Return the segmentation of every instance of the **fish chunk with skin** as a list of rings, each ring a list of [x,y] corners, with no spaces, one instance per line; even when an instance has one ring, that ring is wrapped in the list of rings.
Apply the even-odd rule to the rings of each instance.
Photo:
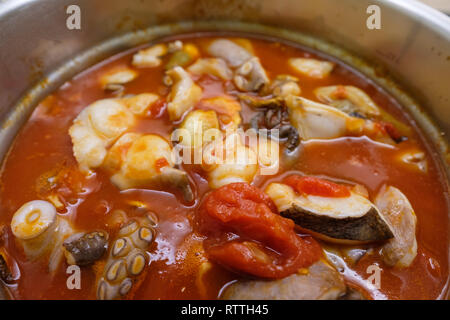
[[[312,233],[319,238],[329,242],[348,244],[355,244],[386,240],[393,238],[393,232],[387,222],[376,207],[367,199],[353,192],[347,197],[325,197],[305,194],[297,195],[293,189],[287,185],[279,183],[271,183],[266,189],[266,193],[274,202],[283,217],[292,219],[300,228]]]
[[[390,186],[383,186],[379,192],[375,199],[375,204],[378,208],[393,231],[394,237],[381,247],[381,255],[385,263],[391,266],[402,268],[410,266],[417,254],[416,227],[417,219],[410,203],[406,196],[397,188]]]
[[[202,89],[197,85],[193,81],[188,73],[181,67],[177,66],[167,71],[167,75],[172,79],[173,83],[171,91],[168,97],[169,102],[167,106],[169,117],[171,121],[177,121],[200,100],[202,93]]]
[[[221,299],[228,300],[335,300],[345,295],[346,291],[346,287],[343,277],[332,267],[323,261],[319,261],[303,271],[306,271],[294,274],[282,279],[266,281],[267,280],[240,280],[228,286],[222,294]]]

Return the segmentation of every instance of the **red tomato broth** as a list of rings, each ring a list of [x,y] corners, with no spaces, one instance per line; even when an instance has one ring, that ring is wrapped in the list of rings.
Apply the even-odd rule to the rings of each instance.
[[[376,254],[366,256],[352,268],[362,279],[367,279],[366,267],[375,262],[383,269],[380,292],[390,299],[431,299],[439,297],[448,282],[449,271],[448,260],[448,215],[448,187],[434,151],[428,145],[410,116],[403,111],[396,101],[369,81],[342,64],[337,64],[330,77],[320,80],[313,80],[301,75],[295,74],[299,79],[303,97],[316,100],[312,92],[316,87],[326,85],[354,85],[364,90],[379,106],[412,127],[414,132],[410,140],[389,149],[364,137],[302,142],[298,161],[292,166],[282,164],[278,175],[258,177],[252,184],[262,190],[269,182],[278,181],[291,174],[314,175],[336,182],[359,183],[368,188],[371,200],[383,184],[390,184],[398,188],[407,196],[414,208],[418,219],[417,233],[418,255],[410,268],[397,270],[384,265]],[[142,299],[212,299],[217,297],[222,287],[232,280],[239,279],[243,276],[215,264],[199,281],[198,272],[207,255],[202,245],[205,238],[193,228],[193,218],[202,198],[210,189],[203,173],[194,166],[183,165],[194,181],[197,201],[191,205],[184,203],[179,195],[173,195],[162,190],[143,190],[133,189],[122,192],[111,183],[107,174],[100,169],[85,182],[85,190],[64,192],[66,211],[59,213],[70,218],[76,228],[82,230],[102,229],[108,231],[113,239],[117,230],[108,227],[108,220],[113,209],[128,209],[127,200],[138,200],[148,204],[159,217],[157,238],[151,249],[152,261],[138,287],[129,298]],[[44,173],[60,168],[77,168],[72,152],[72,145],[67,132],[73,120],[84,107],[99,99],[111,97],[99,84],[99,77],[115,67],[130,64],[133,50],[109,59],[87,70],[68,82],[39,104],[16,138],[3,165],[0,178],[0,224],[9,225],[12,215],[25,202],[43,197],[36,184]],[[64,262],[53,277],[46,272],[45,261],[28,261],[9,231],[4,246],[20,267],[20,273],[14,296],[23,299],[95,299],[96,273],[102,264],[82,268],[82,285],[80,290],[68,290]],[[316,54],[288,45],[257,39],[251,39],[254,49],[271,78],[278,74],[293,73],[286,62],[289,57],[316,57]],[[149,92],[166,95],[169,90],[162,84],[163,66],[155,68],[139,69],[139,77],[126,86],[126,94]],[[428,163],[428,174],[421,174],[394,161],[399,152],[413,146],[425,150]],[[168,140],[173,127],[163,106],[161,114],[140,120],[135,130],[142,133],[157,133]],[[197,80],[203,91],[203,98],[215,97],[228,92],[222,82],[209,76]],[[184,34],[181,38],[199,46],[201,54],[205,54],[202,47],[213,38]],[[244,123],[251,117],[253,111],[243,105],[242,117]]]

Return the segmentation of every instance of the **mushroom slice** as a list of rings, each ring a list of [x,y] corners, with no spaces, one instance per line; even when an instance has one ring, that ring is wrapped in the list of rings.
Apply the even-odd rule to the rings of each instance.
[[[171,121],[175,121],[180,119],[186,111],[190,109],[200,100],[202,93],[202,89],[194,83],[187,72],[181,67],[177,66],[167,71],[167,75],[170,76],[174,84],[168,98],[169,102],[167,107],[169,115]]]
[[[319,79],[323,79],[328,76],[334,67],[334,63],[331,62],[308,58],[290,58],[287,63],[296,71],[303,75],[313,78]]]
[[[224,60],[219,58],[200,58],[193,64],[187,69],[189,73],[200,76],[205,74],[214,76],[219,78],[223,80],[232,80],[233,72],[229,68]]]
[[[65,249],[64,253],[66,257],[67,263],[71,265],[76,265],[83,266],[91,264],[96,261],[100,259],[106,251],[108,246],[108,233],[95,231],[88,233],[78,233],[71,236],[64,241],[63,245]]]
[[[338,86],[332,86],[320,87],[314,90],[314,93],[318,99],[322,102],[333,106],[348,114],[357,114],[371,117],[380,115],[380,109],[372,99],[362,90],[353,86],[344,86],[340,85]]]
[[[375,200],[376,205],[393,231],[394,238],[388,241],[381,249],[381,255],[385,263],[391,266],[400,267],[406,267],[410,266],[417,254],[416,227],[417,220],[413,208],[405,195],[401,191],[394,187],[390,186],[383,186],[379,192]]]
[[[240,66],[236,71],[233,80],[237,88],[242,91],[257,91],[269,82],[268,76],[265,71],[260,62],[259,58],[253,57]]]
[[[209,54],[215,57],[221,58],[225,60],[231,67],[235,68],[241,65],[252,57],[251,53],[242,47],[230,40],[224,39],[219,39],[214,41],[208,46],[207,50]]]
[[[302,269],[297,273],[282,279],[269,281],[263,280],[259,280],[237,281],[226,288],[220,299],[231,300],[335,300],[346,294],[346,287],[343,277],[332,267],[322,261],[318,261],[307,269]]]
[[[138,67],[156,67],[160,65],[162,61],[161,62],[161,57],[168,53],[167,46],[164,44],[158,44],[149,48],[141,50],[137,53],[133,55],[132,65]]]
[[[350,116],[343,112],[331,107],[300,97],[288,96],[286,99],[286,104],[289,110],[289,115],[292,123],[296,128],[301,138],[305,140],[314,139],[330,139],[340,137],[349,134],[362,133],[365,128],[365,120]]]
[[[386,240],[393,237],[393,232],[383,217],[375,206],[367,199],[355,193],[351,192],[349,197],[326,197],[303,194],[298,196],[291,187],[284,184],[276,183],[272,183],[267,187],[266,192],[276,205],[282,216],[292,219],[300,228],[312,232],[318,237],[330,242],[350,244],[365,243],[369,242]]]

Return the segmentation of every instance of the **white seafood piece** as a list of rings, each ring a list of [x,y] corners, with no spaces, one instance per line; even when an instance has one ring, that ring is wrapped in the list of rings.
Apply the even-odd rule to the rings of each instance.
[[[100,81],[103,87],[106,87],[107,85],[116,84],[124,84],[132,81],[137,78],[138,74],[138,72],[130,68],[126,67],[121,67],[123,68],[113,70],[101,76]]]
[[[238,128],[242,121],[240,113],[241,109],[240,103],[231,97],[223,96],[218,97],[208,98],[202,100],[202,107],[212,110],[216,111],[220,123],[223,130],[229,129],[230,130],[234,130]]]
[[[407,198],[401,191],[394,187],[390,186],[383,186],[379,192],[375,200],[375,204],[378,208],[390,226],[394,234],[394,238],[388,241],[381,249],[381,255],[385,263],[389,265],[401,268],[410,266],[417,254],[416,227],[417,219],[413,209]]]
[[[157,44],[146,49],[140,50],[139,49],[138,53],[134,54],[132,60],[132,65],[138,67],[146,68],[147,67],[156,67],[160,65],[162,61],[161,58],[163,56],[168,52],[167,46],[164,44]]]
[[[152,105],[160,98],[157,94],[149,93],[138,94],[130,97],[120,99],[120,102],[124,104],[134,115],[139,116],[145,116],[148,112]]]
[[[167,71],[167,75],[171,77],[173,84],[171,91],[168,98],[169,103],[167,107],[168,109],[169,116],[172,121],[178,120],[182,117],[184,113],[190,109],[200,100],[202,93],[202,89],[195,84],[187,72],[181,67],[177,66]]]
[[[119,230],[118,237],[112,244],[110,249],[108,258],[101,276],[97,284],[97,298],[100,300],[109,300],[122,298],[127,295],[135,284],[136,280],[143,272],[149,262],[148,255],[146,251],[155,238],[156,232],[154,228],[158,222],[154,220],[155,214],[150,214],[130,221]]]
[[[179,143],[185,147],[196,148],[201,148],[205,144],[211,141],[219,132],[219,123],[217,115],[215,111],[211,110],[196,110],[188,113],[187,115],[178,129],[178,136],[176,137]],[[209,134],[208,130],[212,130],[216,130],[216,135]]]
[[[72,235],[64,241],[63,245],[64,249],[64,254],[69,265],[74,265],[83,266],[91,264],[101,258],[108,248],[108,233],[101,231],[94,231],[88,233],[80,232]]]
[[[211,188],[218,188],[229,183],[240,182],[251,182],[258,171],[258,161],[256,152],[242,143],[239,133],[233,133],[221,140],[216,140],[206,145],[203,151],[203,161],[202,166],[208,173],[209,184]]]
[[[288,75],[278,75],[270,84],[265,86],[261,92],[262,95],[267,95],[271,94],[276,97],[285,97],[291,95],[297,96],[301,94],[301,89],[298,83],[299,79],[295,77]]]
[[[77,116],[69,130],[69,134],[72,140],[74,155],[82,170],[87,171],[91,169],[99,167],[103,162],[106,153],[106,149],[108,145],[135,123],[134,115],[121,103],[116,99],[103,99],[95,102],[88,106]]]
[[[263,280],[240,280],[227,287],[222,294],[221,299],[228,300],[335,300],[345,295],[346,291],[346,286],[342,275],[329,265],[324,262],[320,261],[314,264],[304,271],[294,274],[282,279],[269,281]]]
[[[211,42],[207,49],[208,53],[213,56],[224,59],[230,66],[234,68],[239,66],[251,58],[252,58],[252,54],[248,51],[234,42],[230,40],[224,39],[219,39]]]
[[[224,60],[219,58],[199,58],[195,63],[188,67],[187,71],[192,74],[200,76],[205,74],[214,76],[219,78],[223,80],[232,80],[233,73]]]
[[[233,80],[237,88],[242,91],[257,91],[269,82],[267,74],[262,66],[260,61],[258,57],[253,57],[240,66],[235,72]]]
[[[22,205],[14,214],[11,223],[11,229],[15,237],[22,240],[29,240],[38,238],[54,226],[56,219],[56,208],[49,202],[41,200],[33,200]]]
[[[280,161],[280,149],[279,142],[267,137],[262,136],[264,135],[259,135],[257,139],[250,139],[249,147],[257,154],[258,163],[259,169],[258,174],[263,175],[272,175],[277,173],[279,169]]]
[[[340,137],[352,133],[362,133],[365,126],[365,120],[350,116],[343,112],[336,109],[301,97],[289,96],[285,100],[289,111],[290,120],[296,128],[301,138],[305,140],[314,139],[330,139]]]
[[[73,152],[81,170],[86,171],[100,167],[102,165],[107,154],[107,148],[118,138],[136,124],[137,116],[145,116],[153,103],[159,99],[159,95],[148,93],[143,93],[131,97],[99,100],[86,107],[74,120],[72,125],[69,130],[73,146]]]
[[[41,200],[34,200],[26,203],[14,213],[11,223],[11,229],[16,239],[22,246],[27,257],[33,260],[44,256],[49,255],[49,269],[50,273],[54,273],[62,261],[63,255],[63,251],[62,244],[65,239],[73,233],[73,229],[69,223],[64,218],[57,216],[55,207],[49,202]]]
[[[193,195],[186,172],[173,168],[174,162],[171,145],[160,136],[151,134],[145,135],[129,133],[124,135],[111,147],[105,160],[105,168],[112,173],[111,180],[120,190],[141,187],[150,187],[154,185],[173,185],[181,190],[186,201],[192,201]]]
[[[322,79],[327,77],[334,68],[334,63],[310,58],[290,58],[288,61],[289,65],[296,71],[306,76],[313,78]]]
[[[379,108],[375,102],[361,89],[353,86],[344,86],[332,86],[320,87],[314,90],[314,93],[321,102],[332,105],[347,113],[356,112],[366,116],[379,116],[380,112]],[[339,102],[343,101],[349,101],[349,106]]]
[[[279,183],[272,183],[264,190],[274,202],[282,216],[292,219],[301,228],[312,232],[318,237],[326,241],[350,244],[363,243],[386,240],[393,237],[393,233],[388,224],[375,206],[366,198],[350,191],[349,197],[326,197],[313,195],[303,194],[298,195],[290,186]]]
[[[414,149],[415,150],[408,150],[404,152],[403,152],[398,156],[397,157],[398,161],[400,161],[406,165],[406,166],[422,173],[427,173],[428,169],[428,165],[425,153],[423,151]]]

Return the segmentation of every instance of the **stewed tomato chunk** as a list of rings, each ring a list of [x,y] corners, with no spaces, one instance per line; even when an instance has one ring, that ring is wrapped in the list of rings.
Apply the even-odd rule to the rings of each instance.
[[[199,209],[197,217],[197,224],[200,231],[207,236],[204,245],[209,258],[213,261],[235,271],[263,278],[282,278],[296,272],[301,268],[309,266],[321,257],[321,249],[318,243],[309,236],[301,237],[295,233],[293,221],[280,216],[273,202],[267,195],[257,188],[246,183],[232,183],[217,189],[207,195]]]

